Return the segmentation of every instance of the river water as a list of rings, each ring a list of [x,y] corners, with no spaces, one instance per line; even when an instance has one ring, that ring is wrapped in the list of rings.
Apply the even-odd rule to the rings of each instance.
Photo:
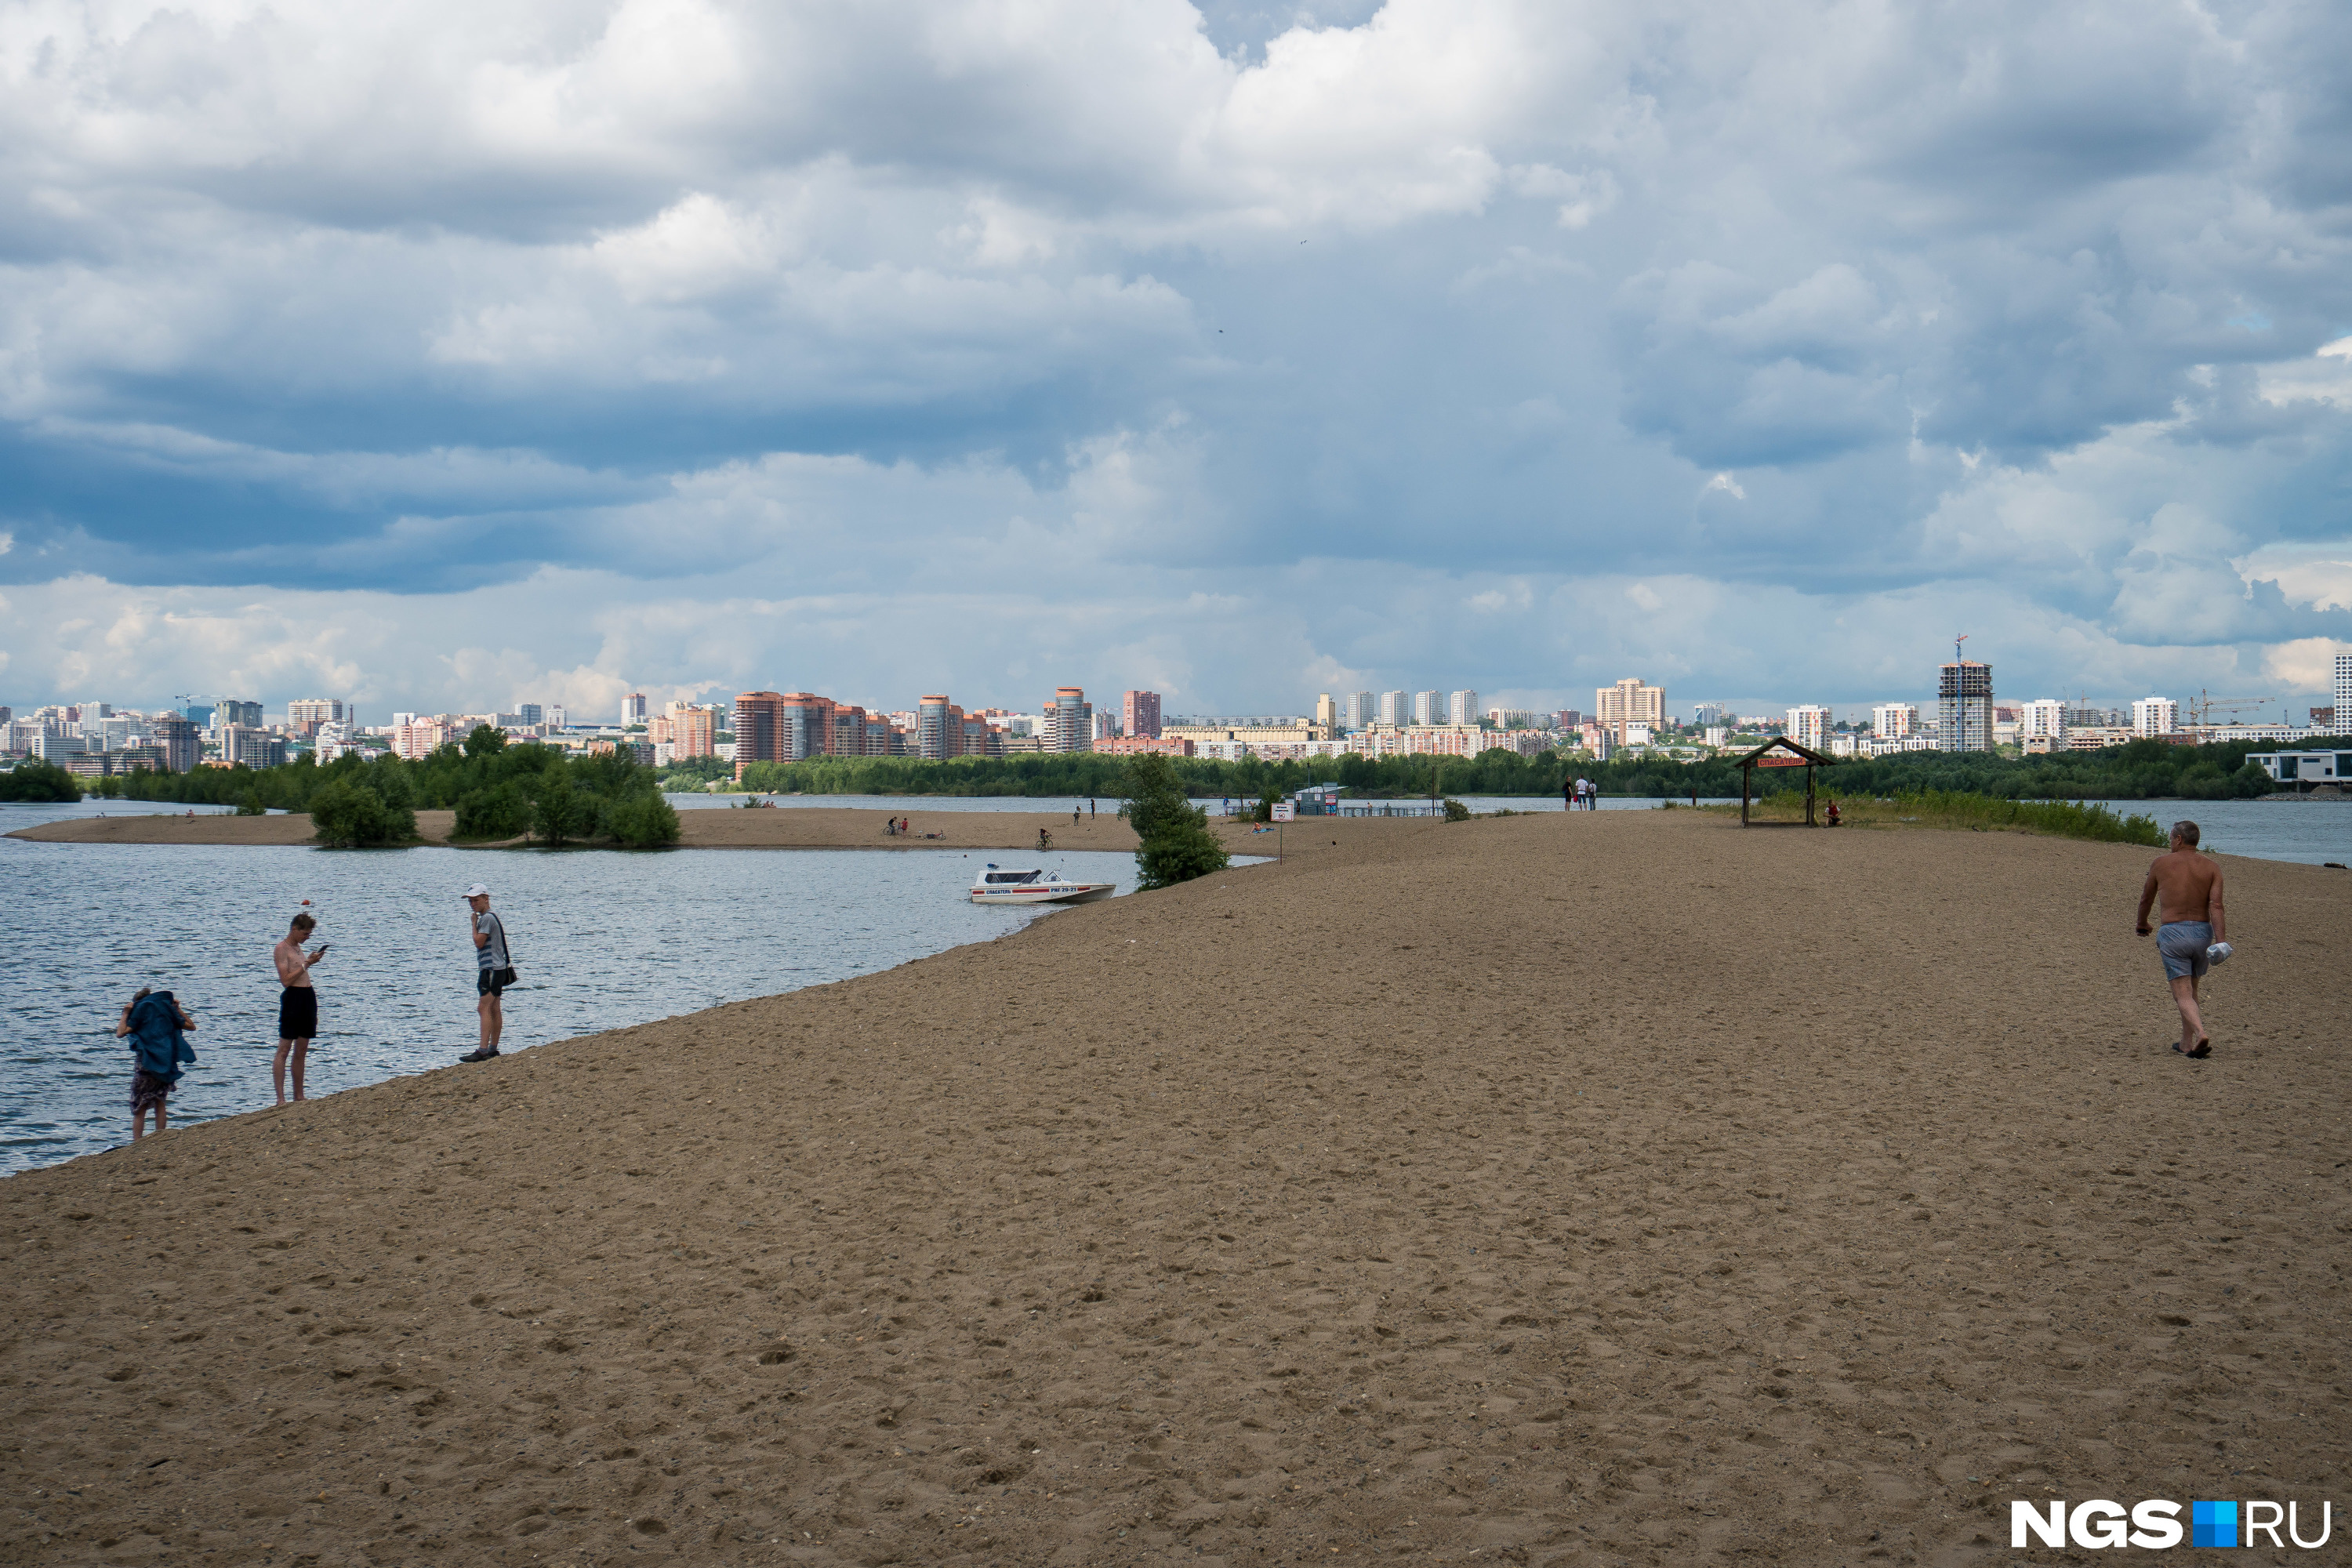
[[[973,906],[963,897],[974,868],[991,854],[1026,864],[1041,858],[1013,851],[698,850],[689,852],[409,850],[331,853],[296,847],[179,847],[36,844],[0,837],[0,950],[10,958],[11,1003],[0,1016],[0,1172],[51,1163],[127,1138],[129,1054],[110,1033],[121,1005],[142,984],[173,989],[200,1019],[193,1042],[201,1059],[173,1097],[174,1121],[201,1121],[268,1105],[277,991],[268,949],[307,899],[333,952],[316,973],[323,1013],[309,1070],[312,1095],[447,1065],[475,1044],[473,966],[461,889],[486,880],[511,936],[523,984],[509,994],[507,1047],[516,1048],[861,974],[1017,929],[1046,910]],[[2200,821],[2207,845],[2223,853],[2310,863],[2352,863],[2352,802],[2115,802],[2119,810]],[[1069,811],[1073,802],[1023,797],[782,796],[782,806],[838,805],[922,815],[968,811]],[[92,801],[68,805],[0,805],[0,832],[61,817],[177,808]],[[1056,852],[1041,859],[1069,877],[1133,885],[1134,861],[1126,854]],[[1557,799],[1480,798],[1474,809],[1559,810]],[[1655,800],[1608,799],[1604,809],[1653,809]],[[679,796],[681,808],[716,805],[711,797]]]
[[[171,1099],[173,1121],[197,1121],[268,1106],[278,991],[269,949],[307,899],[331,952],[315,972],[322,1020],[310,1056],[308,1092],[313,1096],[451,1064],[476,1043],[474,961],[462,889],[482,879],[508,928],[522,983],[506,996],[506,1048],[516,1048],[854,976],[1013,931],[1050,910],[970,904],[965,893],[985,858],[1052,867],[1074,879],[1134,884],[1133,856],[1097,852],[761,850],[507,852],[434,848],[329,852],[296,847],[41,845],[0,837],[0,950],[8,953],[11,998],[0,1019],[0,1171],[45,1164],[128,1140],[130,1055],[111,1033],[121,1006],[141,984],[173,989],[200,1022],[190,1040],[199,1058]],[[0,833],[42,819],[93,814],[83,807],[0,806]]]

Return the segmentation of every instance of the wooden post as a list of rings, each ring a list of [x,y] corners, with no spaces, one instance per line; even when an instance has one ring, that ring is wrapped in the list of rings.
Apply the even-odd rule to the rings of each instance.
[[[1806,768],[1807,788],[1805,801],[1805,823],[1809,827],[1817,826],[1815,819],[1815,765],[1808,762]]]
[[[1741,823],[1744,827],[1748,826],[1750,786],[1752,780],[1752,763],[1742,763],[1742,784]]]

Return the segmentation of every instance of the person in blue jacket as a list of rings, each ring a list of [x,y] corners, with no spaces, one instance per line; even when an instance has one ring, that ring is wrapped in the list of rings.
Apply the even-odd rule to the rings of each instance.
[[[135,1066],[131,1100],[134,1115],[133,1142],[142,1139],[148,1112],[152,1110],[158,1133],[167,1130],[167,1096],[183,1075],[182,1063],[193,1064],[198,1059],[182,1032],[197,1028],[196,1020],[179,1005],[172,992],[142,987],[124,1007],[116,1030],[116,1037],[131,1037]]]

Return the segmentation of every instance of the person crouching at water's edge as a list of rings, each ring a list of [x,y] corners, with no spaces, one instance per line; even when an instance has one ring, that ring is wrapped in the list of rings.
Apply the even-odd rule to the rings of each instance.
[[[300,946],[316,926],[315,919],[306,911],[298,913],[273,951],[273,963],[281,984],[278,1044],[273,1062],[273,1085],[278,1105],[286,1103],[289,1067],[293,1100],[304,1100],[308,1047],[317,1033],[318,1011],[316,992],[309,972],[323,957],[330,944],[322,943],[306,953]]]
[[[143,1137],[147,1113],[152,1110],[158,1133],[167,1130],[167,1096],[183,1075],[181,1062],[194,1063],[197,1058],[181,1033],[197,1027],[195,1019],[178,1005],[173,993],[142,987],[124,1007],[115,1032],[118,1038],[131,1035],[135,1063],[131,1100],[134,1116],[133,1142]]]
[[[461,1062],[478,1062],[499,1058],[502,1024],[502,991],[516,980],[507,941],[499,918],[490,911],[488,888],[477,882],[464,895],[472,910],[469,926],[477,960],[479,1043],[476,1051],[459,1058]]]

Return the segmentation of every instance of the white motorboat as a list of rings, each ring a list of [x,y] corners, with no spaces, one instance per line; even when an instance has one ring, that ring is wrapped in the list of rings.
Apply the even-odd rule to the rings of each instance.
[[[971,900],[977,903],[1013,904],[1076,903],[1108,898],[1116,891],[1116,883],[1067,881],[1058,873],[1034,868],[1002,868],[992,863],[986,866],[971,889]]]

